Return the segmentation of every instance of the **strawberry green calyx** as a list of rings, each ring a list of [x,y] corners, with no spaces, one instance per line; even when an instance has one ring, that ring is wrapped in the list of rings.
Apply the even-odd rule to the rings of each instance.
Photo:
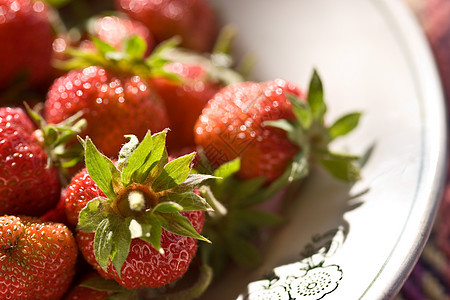
[[[86,49],[70,48],[66,50],[67,54],[74,57],[67,61],[62,61],[56,62],[56,67],[65,70],[70,70],[83,68],[95,65],[100,66],[121,74],[128,74],[140,76],[144,78],[148,78],[158,76],[162,76],[177,81],[178,77],[164,70],[164,66],[171,61],[163,55],[170,49],[175,48],[179,42],[175,37],[160,44],[153,50],[151,55],[145,58],[145,54],[147,49],[147,45],[144,39],[137,35],[124,39],[122,50],[118,50],[113,46],[95,37],[90,38],[96,49]]]
[[[81,118],[82,114],[81,112],[77,113],[57,124],[48,124],[40,114],[41,107],[37,106],[34,110],[30,108],[27,103],[23,103],[27,110],[27,112],[38,128],[34,133],[35,137],[39,140],[41,145],[47,153],[48,159],[48,166],[52,165],[58,168],[61,182],[65,185],[70,178],[67,169],[74,166],[82,160],[84,152],[80,145],[71,143],[76,140],[76,136],[85,128],[87,124],[85,119]]]
[[[274,227],[283,223],[284,219],[278,214],[257,207],[257,205],[267,201],[273,197],[276,193],[280,192],[286,181],[285,177],[279,179],[268,186],[263,185],[265,181],[262,177],[244,181],[238,179],[235,175],[241,167],[240,159],[238,158],[223,164],[216,169],[213,174],[215,178],[210,180],[199,188],[200,192],[214,208],[214,211],[208,212],[203,233],[211,240],[212,244],[203,244],[200,248],[203,260],[213,268],[215,276],[219,274],[224,268],[229,257],[238,265],[249,268],[254,268],[262,262],[261,249],[258,245],[259,233],[261,229]]]
[[[198,233],[187,218],[179,212],[198,210],[208,211],[212,209],[205,199],[194,192],[194,188],[204,181],[215,177],[209,175],[191,174],[191,165],[194,153],[183,156],[170,161],[165,146],[166,130],[152,135],[149,131],[140,144],[135,136],[128,136],[129,142],[124,145],[119,155],[119,160],[116,164],[97,150],[89,137],[84,140],[79,138],[85,149],[85,160],[87,170],[92,179],[107,197],[98,197],[90,201],[80,212],[77,229],[86,232],[94,232],[94,253],[97,261],[104,270],[111,261],[119,276],[123,264],[129,253],[131,240],[138,238],[151,244],[156,250],[163,253],[160,243],[163,228],[168,231],[178,235],[191,237],[208,242],[210,241]]]
[[[311,78],[306,102],[302,101],[293,95],[287,95],[296,117],[294,121],[281,120],[267,121],[265,125],[276,127],[285,130],[290,140],[299,146],[300,151],[294,159],[291,168],[291,174],[289,177],[289,181],[300,179],[307,175],[308,164],[313,163],[317,163],[322,166],[335,177],[341,180],[351,182],[358,180],[360,177],[360,168],[358,164],[359,157],[354,155],[350,155],[332,152],[329,148],[329,144],[337,138],[346,135],[355,129],[358,124],[362,113],[356,112],[350,113],[341,117],[328,127],[325,124],[324,119],[327,109],[326,103],[324,101],[324,95],[322,82],[316,70],[314,70]]]

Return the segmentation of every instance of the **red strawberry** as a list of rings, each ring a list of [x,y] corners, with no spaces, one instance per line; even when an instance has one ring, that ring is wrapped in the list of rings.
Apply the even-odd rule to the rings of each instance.
[[[57,204],[52,209],[48,210],[45,214],[40,217],[40,219],[44,221],[62,223],[67,225],[68,223],[65,211],[65,209],[66,189],[61,190],[61,195],[59,200]]]
[[[5,107],[0,107],[0,162],[1,166],[0,171],[0,193],[2,201],[0,203],[0,214],[23,214],[37,216],[41,215],[56,204],[59,198],[60,192],[60,184],[58,171],[54,166],[47,167],[49,157],[43,148],[43,146],[33,133],[35,128],[28,116],[20,109]]]
[[[299,176],[304,176],[307,169],[307,163],[311,160],[318,161],[337,177],[347,180],[355,180],[358,176],[358,170],[353,164],[355,157],[331,153],[327,147],[331,140],[347,133],[355,128],[358,122],[360,114],[356,113],[347,115],[340,119],[329,128],[324,126],[324,115],[326,111],[326,106],[323,100],[322,82],[315,71],[310,84],[307,102],[303,101],[304,94],[296,85],[280,79],[262,83],[246,82],[230,85],[219,91],[208,103],[198,120],[195,127],[195,140],[198,146],[202,147],[209,162],[215,167],[239,157],[241,161],[241,167],[237,174],[239,178],[245,180],[262,177],[266,184],[272,183],[287,171],[294,173]],[[292,168],[291,172],[288,167]]]
[[[127,39],[123,51],[119,51],[111,45],[100,40],[93,40],[98,52],[74,50],[75,54],[73,59],[65,64],[76,69],[55,80],[47,94],[47,99],[45,104],[46,120],[50,123],[60,122],[76,112],[80,111],[87,122],[87,126],[81,136],[89,135],[100,147],[107,156],[115,156],[125,141],[123,135],[128,134],[135,134],[141,139],[148,130],[161,130],[169,126],[166,110],[158,95],[150,88],[145,79],[156,74],[165,73],[162,69],[166,61],[158,55],[167,47],[173,47],[170,43],[161,45],[150,57],[144,58],[146,47],[145,41],[137,35]]]
[[[161,130],[169,126],[166,111],[158,95],[149,87],[147,83],[138,76],[122,75],[97,66],[93,66],[84,69],[71,71],[65,76],[58,78],[49,89],[45,105],[46,119],[49,123],[56,123],[60,122],[76,112],[82,111],[87,123],[86,129],[82,132],[83,136],[89,135],[101,148],[106,155],[111,157],[117,154],[125,139],[123,135],[132,133],[142,138],[148,130]]]
[[[105,16],[93,18],[89,23],[87,29],[89,34],[111,45],[117,49],[122,49],[124,40],[134,35],[137,35],[144,39],[147,45],[147,53],[150,53],[154,46],[154,42],[153,37],[147,28],[140,22],[135,20],[131,20],[122,16]]]
[[[171,63],[166,66],[167,71],[180,77],[181,83],[171,80],[161,76],[151,79],[150,84],[161,97],[164,101],[168,114],[171,132],[168,138],[168,148],[172,151],[176,151],[185,147],[189,147],[195,145],[193,131],[194,125],[203,108],[209,100],[220,88],[221,84],[210,79],[205,69],[200,65],[181,63]]]
[[[0,299],[59,299],[69,287],[75,272],[75,265],[77,254],[77,248],[74,237],[68,228],[61,224],[41,221],[35,218],[29,217],[1,216],[0,221],[0,264],[1,268],[0,285]]]
[[[163,229],[160,243],[162,251],[158,251],[151,245],[147,242],[140,239],[132,239],[130,247],[130,251],[122,267],[120,278],[112,263],[109,264],[107,270],[103,270],[99,265],[94,254],[94,233],[78,232],[76,238],[82,253],[88,263],[92,264],[103,277],[115,279],[118,283],[128,288],[133,288],[150,287],[154,288],[166,285],[183,276],[187,270],[197,250],[197,241],[193,238],[174,234]],[[205,218],[203,211],[190,211],[180,213],[188,219],[197,232],[201,233]]]
[[[281,119],[294,120],[295,116],[290,103],[283,92],[290,92],[303,97],[303,92],[294,84],[281,80],[263,83],[245,82],[227,86],[218,92],[204,109],[195,127],[195,142],[203,148],[209,161],[216,167],[227,161],[240,157],[242,166],[238,174],[240,178],[245,179],[265,177],[269,183],[279,177],[283,172],[299,149],[297,145],[288,140],[285,132],[280,129],[264,125],[265,121]]]
[[[103,277],[113,279],[126,288],[154,287],[163,286],[181,277],[187,270],[197,250],[196,238],[208,241],[199,234],[203,226],[205,210],[210,208],[203,198],[194,192],[194,187],[212,176],[205,175],[189,175],[190,167],[194,154],[186,155],[170,161],[165,148],[165,131],[152,135],[147,134],[140,144],[135,136],[129,136],[130,141],[124,145],[119,154],[119,160],[114,163],[99,153],[88,137],[85,142],[85,157],[87,170],[75,176],[68,188],[66,203],[67,216],[73,221],[78,214],[77,237],[79,246],[86,260],[95,267]]]
[[[27,76],[27,82],[34,86],[47,81],[51,70],[50,62],[52,50],[53,33],[49,21],[48,11],[46,5],[43,1],[17,0],[0,0],[0,39],[2,42],[0,49],[0,57],[2,57],[0,64],[0,90],[6,88],[16,80],[23,76]]]
[[[115,0],[116,7],[127,14],[132,18],[145,24],[158,42],[166,40],[176,35],[181,37],[183,47],[201,52],[207,52],[211,50],[215,41],[218,31],[218,25],[215,13],[209,3],[205,0],[165,0],[161,1],[147,0]]]

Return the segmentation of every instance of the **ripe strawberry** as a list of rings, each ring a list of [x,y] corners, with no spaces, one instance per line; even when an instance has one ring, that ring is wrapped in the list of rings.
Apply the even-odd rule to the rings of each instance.
[[[76,112],[81,111],[88,124],[81,135],[89,135],[101,148],[104,154],[111,157],[116,155],[125,140],[124,135],[133,133],[141,139],[148,130],[162,130],[169,125],[165,108],[159,97],[149,86],[144,78],[152,76],[153,72],[160,74],[165,72],[160,70],[166,61],[158,56],[165,45],[155,51],[155,54],[145,59],[143,57],[146,50],[146,43],[139,36],[134,36],[128,40],[122,53],[112,46],[98,39],[93,41],[97,48],[97,53],[74,50],[75,58],[67,62],[67,65],[76,69],[55,80],[48,92],[45,106],[46,120],[50,123],[60,122]]]
[[[167,109],[171,131],[171,135],[168,136],[168,148],[172,151],[176,151],[185,147],[195,146],[193,131],[194,125],[203,108],[209,100],[220,88],[221,84],[210,79],[204,67],[198,64],[176,63],[171,63],[166,66],[167,71],[176,75],[181,79],[181,83],[169,79],[161,76],[150,79],[150,84],[161,97]]]
[[[0,107],[0,166],[0,183],[0,194],[2,198],[0,205],[0,214],[21,214],[35,216],[40,216],[54,206],[60,197],[61,180],[65,180],[65,168],[71,166],[81,158],[75,148],[66,148],[65,143],[78,134],[83,125],[83,120],[78,120],[78,116],[72,116],[65,122],[54,125],[47,125],[38,114],[29,109],[29,114],[39,126],[37,129],[29,118],[21,108]]]
[[[27,78],[27,82],[34,86],[42,83],[47,80],[51,70],[50,62],[52,50],[53,33],[49,20],[48,10],[44,1],[18,0],[0,0],[0,39],[2,42],[0,49],[0,57],[2,57],[0,64],[0,90],[5,89],[11,84],[21,78]]]
[[[323,118],[326,111],[326,106],[323,100],[322,84],[316,72],[311,80],[307,103],[301,99],[305,97],[303,92],[294,84],[280,79],[262,83],[246,82],[229,85],[218,92],[208,103],[204,109],[195,126],[195,140],[198,146],[202,147],[209,162],[215,167],[239,157],[241,161],[241,167],[237,174],[240,179],[245,180],[264,177],[266,185],[273,182],[286,172],[291,166],[293,171],[303,176],[308,162],[312,159],[320,161],[328,170],[341,179],[352,180],[358,177],[358,172],[353,163],[356,158],[332,153],[327,149],[329,142],[339,136],[347,133],[355,128],[359,119],[360,113],[350,114],[339,120],[329,128],[325,127]]]
[[[45,214],[40,217],[40,219],[44,221],[51,222],[62,223],[67,225],[68,221],[66,216],[65,209],[66,189],[63,188],[61,192],[60,198],[56,205],[52,209],[48,210]]]
[[[280,80],[263,83],[245,82],[227,86],[218,92],[204,109],[195,126],[195,142],[203,148],[207,157],[214,167],[218,166],[237,157],[241,158],[242,167],[238,174],[240,178],[246,179],[265,177],[269,183],[279,177],[290,163],[299,149],[297,145],[288,140],[286,133],[280,129],[264,125],[264,121],[280,119],[294,120],[295,116],[292,110],[290,102],[283,93],[290,92],[302,97],[303,93],[298,87],[291,83]]]
[[[69,287],[75,272],[75,265],[77,254],[77,248],[74,237],[68,228],[62,224],[41,221],[37,218],[8,216],[0,216],[0,270],[0,299],[59,299]]]
[[[96,17],[90,20],[87,27],[87,31],[90,36],[93,36],[111,45],[121,51],[124,44],[124,40],[133,36],[133,35],[137,35],[144,39],[147,45],[147,53],[150,53],[154,46],[154,41],[153,37],[147,28],[140,22],[135,20],[131,20],[123,16],[105,16],[101,17]]]
[[[294,84],[281,80],[277,80],[261,83],[246,82],[228,86],[217,93],[208,103],[197,123],[196,140],[203,149],[197,169],[208,167],[208,163],[212,163],[217,168],[211,172],[217,178],[199,189],[206,198],[215,200],[212,205],[215,209],[214,214],[208,214],[204,233],[213,242],[202,247],[202,257],[214,270],[215,274],[219,274],[227,265],[229,257],[240,266],[255,267],[263,260],[258,249],[263,248],[259,233],[265,228],[278,225],[284,220],[276,214],[283,192],[294,192],[297,187],[291,183],[301,179],[309,173],[310,163],[320,163],[333,175],[341,180],[353,181],[358,178],[359,170],[356,161],[357,157],[333,153],[328,148],[328,144],[337,137],[347,134],[356,127],[360,117],[360,113],[351,113],[339,119],[330,127],[324,126],[324,116],[327,108],[323,100],[322,82],[315,71],[309,86],[307,99],[301,100],[305,96]]]
[[[0,107],[0,176],[1,181],[0,189],[0,193],[2,200],[0,203],[0,214],[21,214],[39,216],[55,205],[59,199],[60,191],[60,182],[58,172],[55,166],[47,167],[49,158],[42,145],[33,133],[35,128],[33,124],[26,114],[21,109],[6,107]]]
[[[59,123],[78,111],[82,111],[87,123],[86,129],[82,132],[82,136],[89,135],[101,148],[105,155],[112,157],[116,154],[125,141],[124,134],[132,133],[142,138],[148,130],[162,130],[168,126],[168,122],[165,109],[157,94],[151,90],[147,83],[138,76],[120,75],[100,67],[92,66],[84,69],[71,71],[65,76],[58,78],[49,89],[45,105],[46,119],[49,123]]]
[[[197,250],[196,239],[207,240],[200,235],[204,220],[204,210],[211,209],[205,200],[193,192],[196,185],[212,177],[208,175],[190,175],[190,166],[194,153],[169,161],[165,147],[166,130],[153,135],[147,134],[140,144],[135,136],[128,136],[131,140],[122,147],[116,164],[99,153],[89,138],[84,141],[86,166],[88,174],[84,171],[77,175],[69,186],[66,201],[66,211],[70,219],[74,219],[78,212],[77,240],[81,251],[87,262],[93,265],[103,277],[113,279],[126,288],[155,287],[163,286],[181,277],[187,270]]]
[[[207,52],[211,50],[215,41],[218,31],[218,24],[215,13],[209,3],[205,0],[165,0],[161,1],[145,0],[115,0],[116,8],[128,14],[131,18],[139,21],[146,25],[155,38],[158,43],[177,35],[182,38],[182,47],[201,52]]]

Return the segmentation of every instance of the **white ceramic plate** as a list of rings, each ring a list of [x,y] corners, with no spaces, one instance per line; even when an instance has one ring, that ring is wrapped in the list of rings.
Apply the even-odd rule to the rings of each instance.
[[[236,270],[229,273],[208,292],[202,299],[247,299],[384,299],[394,297],[414,265],[426,241],[438,206],[444,173],[446,143],[445,110],[439,79],[426,41],[412,14],[400,0],[216,0],[214,4],[226,23],[234,23],[238,29],[237,48],[239,54],[251,52],[256,54],[259,60],[254,73],[255,80],[267,80],[279,77],[291,80],[306,88],[313,68],[317,68],[323,80],[331,120],[347,112],[362,111],[363,117],[357,130],[333,145],[336,150],[346,150],[360,155],[374,145],[372,154],[362,171],[362,180],[351,186],[335,181],[319,170],[313,172],[296,198],[288,217],[289,223],[278,231],[268,249],[264,265],[256,270]]]

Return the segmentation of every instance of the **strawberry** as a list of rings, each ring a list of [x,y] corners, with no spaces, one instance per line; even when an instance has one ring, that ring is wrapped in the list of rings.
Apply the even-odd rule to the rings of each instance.
[[[246,180],[263,177],[267,185],[278,179],[289,167],[293,167],[293,172],[299,172],[296,176],[304,172],[309,161],[318,161],[338,178],[352,181],[358,178],[359,171],[355,163],[356,157],[331,153],[327,148],[329,143],[337,137],[348,133],[356,127],[360,118],[360,113],[351,113],[338,120],[329,128],[324,125],[324,115],[326,111],[326,106],[323,100],[322,84],[317,72],[313,73],[306,101],[305,95],[297,86],[292,83],[279,79],[261,83],[245,82],[230,85],[222,89],[210,100],[197,121],[195,128],[195,140],[197,145],[203,148],[207,159],[215,167],[239,157],[241,161],[241,167],[236,175],[242,180]]]
[[[58,171],[54,166],[48,168],[48,156],[39,141],[33,133],[35,128],[33,124],[23,110],[16,108],[0,107],[0,150],[1,178],[0,193],[2,200],[0,203],[0,214],[24,214],[36,216],[40,215],[56,204],[59,198],[60,190],[60,183]]]
[[[317,72],[313,72],[307,96],[294,84],[281,80],[277,80],[260,83],[246,82],[228,86],[217,93],[203,111],[197,123],[196,140],[203,149],[199,154],[198,170],[205,169],[217,178],[200,188],[200,192],[208,201],[214,209],[214,213],[208,214],[203,233],[213,242],[202,247],[202,257],[214,270],[216,276],[220,274],[228,264],[230,258],[239,265],[253,268],[262,262],[260,249],[264,249],[264,240],[261,231],[283,223],[283,218],[277,213],[281,211],[281,201],[286,193],[292,195],[297,192],[298,185],[293,183],[305,177],[309,172],[312,163],[319,163],[338,179],[352,181],[358,179],[359,175],[358,157],[344,154],[337,154],[328,149],[329,143],[335,139],[348,133],[356,127],[360,117],[360,113],[350,113],[340,118],[329,127],[324,125],[324,116],[327,108],[323,98],[322,84]]]
[[[295,116],[292,110],[291,105],[287,98],[283,93],[290,92],[303,97],[303,92],[294,84],[281,80],[277,80],[270,82],[262,83],[246,82],[229,85],[218,92],[204,109],[195,126],[195,142],[203,148],[207,157],[215,168],[224,163],[240,156],[242,165],[238,174],[240,178],[245,179],[260,177],[265,177],[270,183],[282,174],[294,156],[299,150],[298,146],[287,139],[286,132],[279,129],[264,125],[264,121],[280,119],[294,120]]]
[[[215,41],[218,31],[218,23],[215,13],[209,3],[205,0],[165,0],[161,1],[141,0],[115,0],[116,9],[124,12],[133,19],[137,20],[146,25],[155,38],[158,43],[177,35],[182,38],[182,42],[181,46],[190,49],[201,52],[207,52],[211,50]]]
[[[93,265],[103,277],[113,279],[126,288],[157,287],[166,285],[181,277],[187,270],[197,250],[196,239],[207,241],[200,233],[204,222],[204,210],[211,209],[206,201],[193,191],[196,186],[212,176],[188,173],[194,153],[169,161],[165,146],[166,130],[152,135],[148,133],[140,144],[135,136],[127,136],[131,140],[123,146],[116,164],[99,153],[88,136],[84,142],[86,167],[87,171],[75,176],[68,188],[66,203],[67,214],[72,220],[78,211],[77,239],[79,247],[87,262]]]
[[[78,111],[82,111],[87,123],[86,129],[80,134],[84,136],[89,135],[102,149],[107,156],[114,156],[125,141],[123,134],[132,133],[142,138],[148,130],[161,130],[168,126],[168,122],[165,109],[158,95],[150,89],[147,83],[138,76],[117,75],[109,70],[96,66],[92,66],[79,70],[71,71],[66,75],[57,79],[49,89],[45,105],[46,119],[49,123],[59,123]]]
[[[144,39],[147,45],[147,55],[154,49],[154,42],[153,37],[147,28],[140,22],[135,20],[131,20],[121,15],[109,16],[95,17],[88,22],[87,31],[90,36],[93,36],[111,45],[120,51],[124,44],[124,40],[133,36],[133,35],[137,35]]]
[[[5,299],[59,299],[69,287],[75,272],[75,265],[77,254],[77,248],[74,237],[68,228],[62,224],[42,221],[36,218],[11,216],[5,215],[0,218],[0,264],[1,268],[0,285],[0,298]]]
[[[195,146],[193,131],[194,125],[203,108],[209,100],[220,88],[221,84],[210,79],[204,67],[198,64],[177,63],[167,64],[166,70],[176,75],[181,79],[181,83],[169,79],[161,76],[150,79],[150,84],[161,97],[167,109],[172,134],[168,136],[168,148],[172,151],[176,151],[185,147]]]
[[[0,107],[0,163],[1,167],[0,176],[1,180],[0,191],[2,198],[0,205],[0,214],[22,214],[34,216],[40,216],[55,205],[60,197],[61,181],[65,179],[65,168],[77,162],[80,154],[75,148],[66,148],[65,143],[76,135],[83,126],[83,120],[78,120],[77,116],[73,116],[65,122],[54,125],[47,125],[37,113],[29,110],[30,116],[40,125],[37,129],[32,121],[21,108]]]
[[[148,130],[162,130],[169,125],[166,110],[160,98],[148,85],[146,79],[154,74],[165,74],[162,67],[167,61],[159,56],[165,47],[172,47],[170,43],[160,46],[151,57],[145,58],[146,42],[138,36],[134,36],[128,39],[123,51],[119,51],[109,44],[97,39],[92,39],[97,48],[96,54],[90,51],[70,50],[75,57],[65,64],[71,68],[76,69],[55,80],[48,92],[45,106],[46,118],[49,123],[59,122],[75,112],[81,111],[87,122],[87,127],[81,135],[85,136],[89,135],[102,149],[103,153],[111,157],[115,156],[125,141],[124,135],[132,133],[142,138]]]
[[[40,217],[41,220],[50,222],[63,223],[67,225],[68,221],[66,216],[65,209],[66,189],[63,188],[61,192],[60,198],[56,205],[52,209],[48,210],[45,214]],[[73,228],[68,227],[71,229]]]
[[[0,90],[5,89],[14,82],[23,78],[31,85],[35,86],[45,82],[47,80],[51,70],[50,62],[52,51],[53,34],[49,19],[48,9],[46,5],[43,1],[20,0],[0,0],[0,39],[2,42],[2,47],[0,47],[0,57],[4,58],[0,61]]]

